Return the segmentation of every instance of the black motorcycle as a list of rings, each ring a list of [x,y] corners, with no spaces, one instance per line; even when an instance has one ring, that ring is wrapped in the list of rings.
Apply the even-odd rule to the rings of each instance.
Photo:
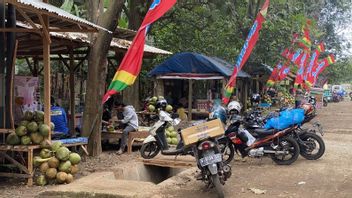
[[[325,152],[325,143],[321,137],[324,135],[322,127],[318,122],[313,123],[313,129],[303,129],[301,126],[310,121],[317,115],[314,113],[306,113],[305,118],[302,124],[297,126],[291,135],[297,142],[299,144],[301,156],[309,160],[316,160],[320,158]],[[277,116],[280,112],[274,112],[270,114],[264,118],[261,113],[257,111],[254,111],[247,114],[246,119],[245,126],[252,135],[256,137],[255,130],[262,128],[265,124],[266,121],[272,117]],[[316,134],[320,132],[320,136]]]

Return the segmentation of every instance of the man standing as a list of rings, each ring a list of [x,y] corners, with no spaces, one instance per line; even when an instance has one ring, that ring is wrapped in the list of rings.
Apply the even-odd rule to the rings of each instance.
[[[120,102],[115,102],[115,105],[114,105],[118,112],[122,112],[123,116],[123,119],[118,121],[125,125],[123,131],[120,148],[118,152],[116,153],[119,154],[119,155],[123,153],[125,149],[128,137],[128,133],[134,131],[136,131],[138,128],[138,117],[133,106],[129,105],[125,105],[124,103]]]

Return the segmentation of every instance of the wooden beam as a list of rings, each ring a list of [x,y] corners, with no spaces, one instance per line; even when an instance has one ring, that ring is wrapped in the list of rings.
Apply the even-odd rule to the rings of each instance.
[[[87,61],[88,55],[89,57],[89,52],[85,55],[86,56],[82,58],[84,59],[81,59],[79,63],[75,66],[74,71],[77,71],[79,67],[83,64],[86,59]],[[75,60],[78,60],[76,56]]]
[[[70,127],[70,134],[73,136],[75,133],[75,74],[74,76],[75,72],[74,58],[73,49],[69,49],[70,53],[69,58],[70,58],[69,67],[69,72],[70,96],[70,105],[71,119],[69,123]]]
[[[21,32],[26,33],[30,32],[35,33],[39,33],[39,34],[41,33],[40,30],[31,29],[19,28],[0,28],[0,32]]]
[[[192,98],[193,94],[193,83],[192,79],[187,80],[189,81],[189,85],[188,98],[188,120],[191,121],[192,119],[192,100],[193,96]]]
[[[93,29],[75,29],[67,28],[61,29],[62,28],[58,29],[49,29],[49,32],[78,32],[89,33],[93,33],[97,31]]]
[[[50,84],[51,79],[50,77],[51,73],[50,60],[50,35],[48,31],[47,31],[49,27],[49,21],[48,16],[44,16],[44,18],[40,17],[43,27],[43,29],[45,37],[43,37],[43,54],[44,74],[44,123],[50,126],[51,120],[51,88]],[[49,141],[51,141],[51,130],[50,130],[48,138]]]
[[[28,23],[30,23],[30,24],[33,28],[34,29],[35,29],[39,31],[39,28],[37,26],[29,17],[21,8],[17,8],[17,11],[25,18]]]
[[[38,17],[42,26],[43,30],[42,28],[43,35],[44,33],[44,38],[48,40],[47,41],[50,45],[51,41],[49,31],[48,32],[49,26],[45,24],[47,23],[48,25],[48,17],[46,16],[45,15],[46,21],[45,23],[44,20],[42,16],[40,15],[38,15]]]
[[[65,60],[60,53],[59,55],[58,53],[59,59],[64,65],[65,65],[68,70],[70,70],[70,66]]]
[[[15,46],[13,55],[12,60],[12,64],[11,69],[12,67],[10,86],[11,93],[10,94],[10,101],[11,101],[9,105],[10,105],[10,120],[11,128],[14,129],[15,129],[14,116],[13,107],[13,103],[14,87],[14,78],[15,72],[16,58],[18,46],[18,40],[15,41]]]

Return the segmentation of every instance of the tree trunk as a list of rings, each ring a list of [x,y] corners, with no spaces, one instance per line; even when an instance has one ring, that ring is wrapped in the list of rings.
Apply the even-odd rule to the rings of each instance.
[[[87,90],[85,98],[85,108],[83,116],[83,135],[90,138],[88,148],[90,155],[95,156],[99,155],[102,151],[101,144],[101,127],[102,107],[101,103],[104,92],[106,73],[106,67],[107,63],[106,59],[112,38],[112,34],[100,30],[94,37],[95,41],[91,47],[88,60],[88,71]],[[95,9],[90,18],[93,22],[98,15],[98,25],[99,25],[111,31],[115,30],[117,26],[117,22],[121,12],[124,1],[122,0],[111,1],[111,4],[107,10],[107,11],[102,14],[97,14]],[[90,4],[94,4],[95,0],[89,0]]]
[[[6,111],[6,115],[10,115],[12,110],[13,109],[10,109],[12,101],[10,95],[12,94],[12,90],[10,85],[11,83],[14,70],[12,67],[14,66],[13,61],[15,46],[16,33],[12,32],[8,32],[6,35],[7,42],[7,46],[6,55],[7,55],[6,60],[6,84],[5,82],[6,88],[6,99],[5,103]],[[15,8],[12,4],[8,4],[7,15],[7,22],[6,27],[11,28],[15,28],[16,26],[16,13]],[[10,116],[6,116],[6,123],[5,128],[10,128],[11,127],[10,122],[11,124]]]

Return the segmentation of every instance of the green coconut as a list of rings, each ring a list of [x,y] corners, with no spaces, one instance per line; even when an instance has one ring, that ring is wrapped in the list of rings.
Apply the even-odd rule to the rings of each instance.
[[[174,127],[172,126],[170,126],[166,129],[171,132],[174,131]]]
[[[167,139],[167,143],[170,144],[171,144],[172,139],[169,137],[165,138]]]
[[[26,120],[22,120],[19,124],[19,126],[25,126],[26,127],[29,123],[30,122]]]
[[[27,129],[28,131],[34,133],[32,132],[37,132],[38,131],[38,127],[39,128],[37,123],[33,121],[34,122],[30,122],[27,126]]]
[[[57,158],[62,161],[65,161],[69,159],[69,156],[70,152],[68,148],[64,147],[60,147],[56,152],[56,158]]]
[[[51,157],[48,161],[49,167],[52,168],[58,168],[58,167],[60,163],[60,161],[55,157]]]
[[[55,128],[55,124],[52,122],[50,123],[51,131],[54,131]]]
[[[40,166],[40,172],[43,174],[45,174],[48,169],[49,169],[49,165],[48,162],[43,162]]]
[[[71,174],[67,174],[66,180],[64,181],[68,184],[71,183],[74,179],[73,175]]]
[[[21,144],[24,145],[29,145],[31,142],[31,138],[29,136],[25,135],[26,136],[22,136],[21,139]]]
[[[43,158],[51,158],[52,156],[52,151],[51,151],[48,149],[45,148],[41,150],[40,153],[40,157]]]
[[[165,99],[164,96],[158,96],[158,100],[162,100]]]
[[[36,167],[40,166],[42,163],[46,162],[51,158],[46,158],[44,159],[39,156],[35,156],[33,160],[33,165]]]
[[[176,138],[171,138],[171,144],[175,145],[178,144],[178,139]]]
[[[151,102],[152,102],[156,103],[158,99],[156,96],[154,96],[151,98]]]
[[[42,111],[35,111],[34,113],[34,117],[35,121],[40,122],[40,121],[44,121],[44,112]]]
[[[63,172],[70,173],[71,170],[70,169],[72,164],[71,163],[68,159],[67,161],[61,162],[58,169]]]
[[[30,136],[32,141],[34,144],[39,144],[43,141],[44,137],[37,132],[34,132],[33,134],[32,132]]]
[[[79,172],[79,168],[77,164],[76,165],[72,165],[70,169],[70,173],[74,175],[75,174]]]
[[[57,152],[57,150],[64,144],[62,142],[58,141],[56,142],[55,142],[51,145],[51,149],[53,152]]]
[[[154,112],[155,110],[155,106],[151,104],[148,106],[148,111],[150,112]]]
[[[45,173],[46,177],[50,179],[52,179],[56,178],[57,173],[57,169],[55,168],[48,168],[46,172]]]
[[[27,128],[24,126],[21,126],[17,127],[15,131],[18,136],[23,136],[27,134]]]
[[[76,165],[74,164],[79,164],[81,160],[81,158],[79,154],[75,153],[71,153],[69,156],[69,161],[72,163],[70,164]]]
[[[51,149],[51,145],[50,145],[48,140],[46,139],[42,139],[44,140],[40,143],[40,147],[42,148]]]
[[[23,118],[28,121],[32,121],[33,117],[33,112],[29,111],[27,111],[24,113],[24,117]]]
[[[39,175],[41,176],[37,177],[36,182],[38,186],[45,186],[47,183],[46,179],[44,175]]]
[[[173,108],[171,105],[167,105],[165,109],[167,112],[172,112]]]
[[[170,137],[172,138],[176,138],[177,136],[177,132],[173,131],[171,132],[170,133]]]
[[[61,184],[65,182],[67,177],[67,173],[63,172],[58,172],[56,175],[56,181]]]
[[[6,143],[10,145],[17,145],[21,143],[21,141],[19,137],[15,132],[13,132],[9,134],[6,139]]]
[[[50,130],[51,130],[49,126],[45,124],[41,124],[39,127],[39,131],[42,136],[47,137],[49,134]]]

